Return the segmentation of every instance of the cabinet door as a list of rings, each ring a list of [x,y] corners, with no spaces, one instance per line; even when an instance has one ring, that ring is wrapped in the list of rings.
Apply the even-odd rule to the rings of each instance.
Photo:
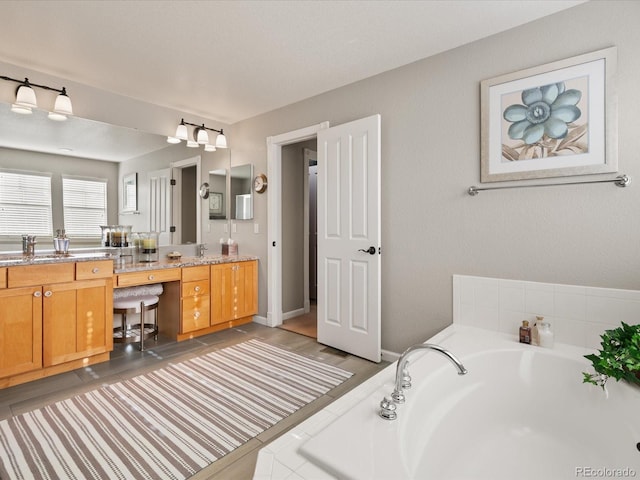
[[[44,366],[50,366],[78,359],[112,350],[111,316],[112,312],[112,279],[99,279],[43,286],[44,297],[43,310],[44,340],[43,344]]]
[[[24,288],[6,289],[0,290],[0,377],[6,377],[42,368],[42,291],[40,287],[28,287]]]
[[[212,265],[211,270],[211,321],[212,325],[249,316],[257,313],[257,261],[252,261]]]
[[[234,291],[235,295],[234,304],[234,319],[246,317],[257,313],[257,303],[258,299],[257,292],[257,261],[248,261],[246,262],[238,262],[234,271]]]
[[[233,293],[234,263],[211,265],[211,287],[210,291],[211,301],[211,326],[232,320],[234,312]]]

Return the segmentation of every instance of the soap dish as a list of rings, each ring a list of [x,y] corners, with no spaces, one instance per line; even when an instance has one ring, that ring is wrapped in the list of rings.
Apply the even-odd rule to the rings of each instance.
[[[181,258],[182,254],[179,252],[175,251],[167,254],[167,257],[171,259],[177,259]]]

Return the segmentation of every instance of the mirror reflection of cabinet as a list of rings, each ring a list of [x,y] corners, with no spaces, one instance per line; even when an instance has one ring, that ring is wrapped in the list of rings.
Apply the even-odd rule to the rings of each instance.
[[[208,198],[209,220],[223,220],[227,218],[227,197],[226,193],[227,187],[227,169],[218,169],[216,170],[209,171],[209,194]]]
[[[253,164],[244,164],[246,165],[235,166],[231,168],[230,197],[231,219],[242,220],[253,219],[253,201],[252,190],[253,168]]]

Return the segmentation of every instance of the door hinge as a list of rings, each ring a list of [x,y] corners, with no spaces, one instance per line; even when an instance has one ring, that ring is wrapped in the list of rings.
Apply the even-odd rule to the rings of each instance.
[[[170,233],[175,233],[176,231],[176,227],[174,226],[170,226],[170,230],[169,228]]]
[[[170,179],[170,185],[172,186],[176,186],[177,182],[176,183],[176,179]]]

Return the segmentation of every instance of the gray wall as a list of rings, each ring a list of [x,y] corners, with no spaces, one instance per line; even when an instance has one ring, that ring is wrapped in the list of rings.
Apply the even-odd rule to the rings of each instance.
[[[479,183],[480,149],[480,80],[611,46],[618,46],[619,150],[619,170],[640,181],[638,114],[640,110],[640,58],[637,47],[640,43],[640,2],[589,2],[560,13],[456,49],[233,125],[234,163],[255,162],[257,172],[266,171],[266,138],[328,120],[333,126],[379,112],[382,116],[382,347],[395,352],[418,340],[427,338],[452,322],[451,279],[454,273],[558,283],[634,289],[640,289],[638,242],[640,237],[638,214],[640,187],[617,188],[609,184],[486,192],[473,199],[465,193],[468,187]],[[245,251],[261,255],[259,314],[266,315],[266,268],[267,246],[264,236],[238,230],[236,237]],[[267,194],[255,196],[256,221],[266,225]]]

